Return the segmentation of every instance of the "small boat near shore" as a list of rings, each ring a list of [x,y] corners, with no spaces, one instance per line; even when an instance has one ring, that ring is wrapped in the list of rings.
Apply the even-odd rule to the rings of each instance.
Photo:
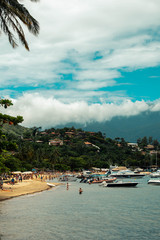
[[[88,182],[94,184],[98,183],[99,184],[103,182],[107,183],[111,183],[115,181],[117,179],[115,178],[105,178],[107,179],[103,179],[97,180],[99,179],[93,179],[95,180]]]
[[[160,179],[152,179],[148,181],[148,184],[159,185],[160,185]]]
[[[106,183],[105,187],[133,187],[137,186],[138,182],[129,182],[115,181],[117,182],[110,183]]]
[[[51,183],[47,183],[47,185],[51,187],[54,187],[57,186]]]

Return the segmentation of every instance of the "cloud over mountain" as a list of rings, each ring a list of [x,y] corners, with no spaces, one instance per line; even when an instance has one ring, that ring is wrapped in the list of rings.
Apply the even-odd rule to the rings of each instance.
[[[57,100],[52,97],[45,97],[37,93],[38,94],[25,94],[17,99],[13,101],[14,105],[6,110],[3,110],[3,112],[16,116],[17,115],[23,115],[24,119],[23,125],[30,127],[37,126],[41,126],[44,128],[60,125],[64,125],[73,122],[86,125],[85,124],[93,122],[102,122],[109,121],[113,118],[118,116],[122,116],[127,117],[134,116],[142,113],[146,111],[160,111],[160,100],[156,102],[150,103],[143,101],[137,101],[133,102],[130,100],[125,100],[121,102],[117,103],[95,103],[89,104],[84,101],[80,101],[68,103],[61,102],[60,100]]]

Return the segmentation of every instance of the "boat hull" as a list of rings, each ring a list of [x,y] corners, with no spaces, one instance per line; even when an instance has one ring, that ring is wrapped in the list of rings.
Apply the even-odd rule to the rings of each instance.
[[[127,183],[123,182],[125,183],[109,183],[105,186],[108,187],[133,187],[137,186],[138,183],[137,182],[131,183],[132,182]]]
[[[111,174],[110,177],[123,178],[141,178],[145,176],[145,174],[140,174],[142,175],[138,174]]]
[[[160,178],[160,174],[151,174],[150,177],[153,178]]]
[[[149,179],[148,184],[159,185],[160,185],[160,180],[150,180]]]

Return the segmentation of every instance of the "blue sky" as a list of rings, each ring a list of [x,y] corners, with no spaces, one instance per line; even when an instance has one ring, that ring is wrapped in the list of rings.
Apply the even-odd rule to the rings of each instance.
[[[27,1],[23,2],[33,16],[40,22],[40,33],[38,37],[34,37],[26,31],[26,35],[30,48],[30,52],[28,52],[20,45],[17,49],[12,49],[8,42],[7,38],[2,33],[0,45],[1,49],[0,56],[0,87],[1,97],[11,98],[14,102],[14,106],[4,111],[9,114],[24,116],[23,126],[38,126],[47,127],[74,122],[86,124],[88,122],[96,121],[101,122],[110,120],[116,116],[127,116],[137,115],[147,111],[160,111],[160,99],[159,95],[160,85],[160,1],[155,0],[69,0],[50,1],[42,0],[38,3]]]
[[[122,71],[122,78],[118,79],[118,82],[123,84],[124,83],[128,83],[128,85],[118,86],[117,85],[118,89],[122,88],[126,91],[128,96],[129,96],[135,100],[155,101],[155,100],[159,99],[160,95],[160,67],[158,66],[159,67],[154,67],[137,70],[130,72],[126,72]]]

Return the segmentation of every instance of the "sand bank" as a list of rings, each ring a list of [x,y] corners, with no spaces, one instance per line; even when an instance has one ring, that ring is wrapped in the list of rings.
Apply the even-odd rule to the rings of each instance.
[[[4,183],[3,186],[3,190],[0,190],[0,201],[6,200],[11,198],[20,196],[28,194],[32,194],[38,192],[39,192],[50,189],[51,187],[52,186],[48,186],[46,182],[44,182],[33,180],[24,180],[24,181],[19,183],[15,183],[14,185],[12,185]],[[53,183],[55,186],[60,184],[58,183]]]

